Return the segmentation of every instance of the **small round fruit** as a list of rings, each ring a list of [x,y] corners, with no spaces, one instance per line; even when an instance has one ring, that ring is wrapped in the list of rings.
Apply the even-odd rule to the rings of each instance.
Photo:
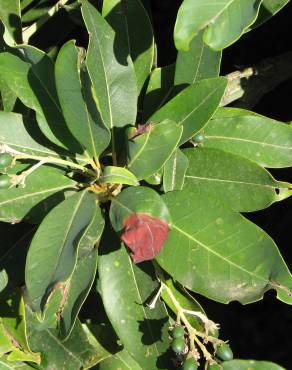
[[[10,184],[11,186],[10,177],[7,175],[1,175],[0,178],[0,189],[5,189],[9,188]]]
[[[184,352],[185,348],[186,347],[185,342],[183,338],[176,338],[172,341],[171,346],[172,350],[176,353],[180,353]]]
[[[192,358],[188,358],[184,363],[185,364],[183,364],[181,369],[184,370],[196,370],[198,369],[198,365],[196,361]]]
[[[220,370],[223,368],[221,367],[217,364],[213,364],[208,366],[208,370]]]
[[[218,346],[216,350],[216,354],[220,359],[224,361],[228,361],[233,359],[233,353],[229,345],[227,344],[223,344],[219,346]]]
[[[1,153],[0,156],[0,168],[5,168],[11,165],[13,158],[11,155],[12,154],[6,153]]]
[[[183,327],[181,326],[176,326],[171,333],[171,336],[174,338],[184,338],[184,336],[185,332]]]
[[[205,139],[205,135],[202,133],[198,133],[193,137],[193,141],[196,143],[202,143]]]

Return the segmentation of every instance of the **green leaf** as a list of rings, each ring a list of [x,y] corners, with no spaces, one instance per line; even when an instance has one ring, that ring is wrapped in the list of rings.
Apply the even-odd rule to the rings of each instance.
[[[106,166],[103,170],[102,177],[101,175],[100,181],[104,183],[108,183],[125,184],[135,186],[139,185],[139,183],[135,175],[131,172],[125,168],[113,166]]]
[[[3,23],[12,41],[8,44],[22,43],[21,17],[20,4],[20,0],[0,0],[0,19]]]
[[[170,157],[174,151],[178,144],[182,133],[182,127],[180,127],[174,122],[167,119],[157,124],[149,124],[146,132],[132,139],[130,137],[128,141],[128,162],[127,166],[132,173],[138,178],[138,180],[147,178],[157,172]]]
[[[102,14],[114,30],[116,34],[116,38],[115,42],[116,48],[125,48],[133,61],[137,82],[138,92],[142,90],[143,85],[151,70],[154,57],[154,40],[152,26],[148,14],[140,0],[105,0],[103,3]]]
[[[89,155],[97,159],[102,152],[106,149],[110,141],[110,134],[103,126],[97,109],[92,97],[90,98],[90,87],[88,79],[83,82],[87,84],[83,90],[86,89],[86,93],[81,91],[81,76],[79,75],[80,63],[77,49],[74,41],[68,41],[61,49],[58,55],[55,66],[56,86],[61,105],[67,125],[74,136],[85,148]],[[86,74],[85,70],[82,74]]]
[[[216,110],[219,105],[227,84],[227,80],[221,77],[220,78],[208,79],[202,80],[186,88],[151,116],[148,122],[160,122],[166,119],[171,119],[184,128],[180,142],[180,145],[187,141],[197,132],[205,126]]]
[[[190,49],[187,51],[179,51],[177,55],[175,71],[175,85],[177,86],[187,84],[194,84],[200,80],[209,78],[218,77],[219,75],[221,59],[221,52],[218,52],[211,49],[204,43],[203,38],[203,32],[199,32],[193,39],[190,44]]]
[[[24,188],[20,186],[9,189],[2,189],[0,192],[0,220],[5,222],[16,223],[24,219],[25,220],[34,223],[40,223],[41,220],[48,212],[51,209],[63,200],[67,196],[71,195],[76,190],[76,182],[66,177],[62,171],[48,166],[43,166],[37,170],[31,173],[26,179]]]
[[[221,50],[233,43],[253,24],[257,17],[260,5],[263,0],[235,0],[229,1],[229,5],[224,10],[206,30],[204,33],[204,40],[213,50]],[[240,23],[238,20],[240,16]]]
[[[249,212],[265,208],[274,202],[284,199],[290,196],[289,191],[290,184],[276,181],[266,169],[253,162],[237,155],[216,149],[200,147],[196,149],[187,149],[183,151],[189,160],[189,166],[185,178],[185,185],[190,187],[199,193],[207,195],[211,197],[218,198],[223,202],[227,203],[229,207],[242,212]]]
[[[1,369],[6,370],[16,370],[14,369],[21,370],[31,370],[32,368],[32,367],[23,362],[18,361],[12,362],[7,360],[7,356],[4,356],[0,358],[0,363]]]
[[[180,149],[177,149],[167,161],[164,165],[163,174],[163,188],[164,192],[176,190],[182,190],[184,184],[185,176],[189,163],[188,159],[183,153]]]
[[[150,263],[145,263],[139,267],[133,264],[125,248],[121,246],[118,240],[114,241],[112,235],[109,235],[109,239],[104,239],[100,251],[107,250],[111,242],[111,252],[101,253],[99,257],[98,269],[99,273],[99,286],[105,309],[112,325],[124,346],[124,347],[138,364],[144,369],[156,369],[158,358],[166,351],[169,345],[167,329],[168,329],[168,320],[167,313],[162,303],[158,302],[156,306],[152,311],[145,303],[150,303],[151,298],[158,288],[158,283],[155,279],[153,267]]]
[[[8,86],[6,82],[0,77],[0,102],[1,100],[0,106],[0,108],[2,104],[2,108],[5,112],[9,112],[13,111],[13,109],[15,105],[17,97],[13,92]]]
[[[204,33],[204,41],[212,48],[216,50],[220,50],[228,46],[239,38],[250,25],[255,21],[261,0],[223,0],[219,2],[200,0],[184,0],[178,12],[174,33],[175,44],[178,50],[188,50],[190,42],[199,31],[207,27]]]
[[[127,350],[123,349],[122,351],[118,352],[106,359],[101,362],[98,367],[99,370],[129,370],[142,370],[142,368],[129,354]]]
[[[2,302],[0,310],[0,357],[4,354],[8,354],[7,360],[10,361],[19,361],[17,360],[30,361],[40,363],[40,355],[37,353],[33,353],[29,347],[26,334],[26,322],[25,309],[23,299],[19,290],[12,290],[10,286],[5,291],[0,294],[1,302]]]
[[[168,207],[172,218],[168,239],[156,259],[160,266],[185,287],[219,302],[226,303],[236,300],[244,304],[253,302],[261,299],[265,292],[270,289],[276,289],[278,299],[292,305],[292,277],[274,242],[263,230],[223,204],[218,199],[212,198],[194,191],[183,191],[177,192],[170,192],[162,197]]]
[[[233,369],[240,370],[285,370],[284,368],[278,365],[271,362],[262,361],[248,360],[240,360],[234,359],[236,360],[226,361],[222,363],[223,369],[224,370],[235,370]]]
[[[64,294],[63,289],[66,281],[72,272],[76,263],[78,243],[81,237],[92,220],[95,209],[95,195],[84,190],[68,198],[57,206],[47,215],[35,234],[31,243],[27,257],[25,275],[26,284],[32,307],[37,311],[42,311],[45,301],[49,302],[50,295],[60,290],[63,298]]]
[[[67,128],[58,99],[55,85],[54,70],[54,65],[50,58],[43,52],[31,46],[22,46],[17,49],[18,56],[6,52],[0,54],[0,74],[9,87],[19,98],[26,106],[36,111],[37,115],[37,120],[41,130],[49,140],[58,145],[74,152],[82,153],[82,149],[78,143]]]
[[[227,116],[224,115],[225,108],[220,108],[221,113],[217,117],[216,114],[204,129],[205,136],[204,147],[221,149],[225,151],[240,155],[256,162],[265,167],[276,168],[287,167],[292,166],[292,129],[286,124],[262,116],[252,115],[247,111],[235,109],[235,114],[230,116],[230,112],[231,108],[227,110]]]
[[[172,96],[174,88],[174,76],[175,66],[176,65],[172,64],[167,66],[156,68],[152,71],[147,88],[146,94],[144,98],[143,115],[143,121],[146,121],[151,115],[168,101]]]
[[[131,214],[138,213],[144,213],[149,215],[155,218],[160,218],[168,223],[170,222],[169,213],[167,208],[164,203],[162,199],[155,191],[150,188],[140,186],[138,187],[131,187],[124,190],[116,197],[112,199],[112,202],[110,212],[110,216],[111,222],[113,227],[116,232],[120,232],[124,227],[123,221]]]
[[[35,121],[31,118],[27,118],[15,113],[5,112],[0,112],[0,143],[6,145],[15,150],[26,154],[44,157],[66,157],[77,160],[79,162],[87,162],[86,158],[66,151],[60,150],[55,151],[55,147],[49,142],[45,142],[45,145],[41,144],[42,138],[38,136],[38,128]]]
[[[47,330],[39,331],[34,328],[33,313],[28,305],[26,305],[27,316],[28,320],[28,338],[31,348],[35,351],[41,352],[43,354],[41,363],[39,367],[40,370],[48,370],[48,365],[52,368],[60,370],[66,370],[89,369],[109,355],[107,351],[100,345],[89,330],[86,325],[82,324],[77,320],[69,338],[62,342],[55,330]]]
[[[104,226],[104,220],[101,213],[100,208],[97,208],[94,216],[86,231],[79,242],[77,261],[73,271],[66,283],[66,298],[62,307],[62,312],[60,312],[60,334],[63,339],[69,335],[73,327],[78,314],[92,286],[95,276],[97,265],[97,259],[98,255],[95,246],[100,239]]]
[[[263,0],[259,10],[259,13],[256,21],[252,24],[251,29],[255,28],[259,26],[268,20],[280,11],[283,7],[289,3],[289,0]]]
[[[115,34],[113,30],[92,5],[87,1],[82,1],[82,13],[89,35],[89,42],[86,63],[93,87],[95,96],[98,102],[100,113],[104,124],[110,129],[114,127],[121,127],[134,124],[136,118],[137,108],[137,91],[134,67],[130,57],[124,49],[115,49],[114,44],[115,38]]]

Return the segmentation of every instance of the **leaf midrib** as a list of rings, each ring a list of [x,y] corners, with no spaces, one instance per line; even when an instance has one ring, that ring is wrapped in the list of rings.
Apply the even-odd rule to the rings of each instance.
[[[257,275],[254,273],[231,261],[218,253],[214,251],[206,245],[195,238],[177,226],[173,223],[171,225],[172,228],[177,230],[180,233],[200,246],[206,250],[210,253],[221,259],[228,264],[233,266],[239,270],[243,271],[245,273],[258,279],[266,282],[266,283],[270,281],[267,279]]]
[[[24,195],[9,199],[4,201],[5,202],[0,202],[0,206],[2,206],[6,204],[13,203],[19,201],[19,200],[28,198],[33,197],[38,195],[43,194],[49,193],[53,191],[53,192],[64,189],[69,188],[74,188],[74,184],[73,183],[65,186],[61,186],[53,188],[49,188],[45,190],[37,192],[24,194]]]
[[[94,26],[94,21],[90,11],[89,11],[87,3],[86,2],[83,6],[87,9],[88,17],[90,21],[92,26],[91,28],[93,32],[93,36],[94,36],[97,42],[98,49],[102,64],[104,75],[105,81],[106,83],[107,101],[109,116],[110,120],[109,121],[111,131],[113,128],[113,121],[111,105],[111,97],[109,91],[109,86],[108,79],[105,67],[105,65],[102,52],[100,51],[102,50],[98,36],[96,32],[96,28]],[[90,75],[90,72],[88,68],[89,73]],[[102,112],[100,112],[101,114],[102,116]]]
[[[286,189],[288,187],[281,186],[279,183],[279,186],[274,186],[266,184],[258,183],[243,182],[243,181],[223,179],[213,178],[202,177],[189,175],[184,176],[187,178],[192,178],[202,180],[220,182],[234,183],[238,184],[255,186],[271,188],[272,189],[278,189],[282,188]]]
[[[282,146],[262,141],[262,142],[250,139],[246,139],[237,137],[228,136],[210,135],[205,135],[205,138],[210,140],[217,139],[222,139],[228,141],[233,141],[231,140],[237,141],[248,142],[246,143],[257,144],[262,146],[273,147],[279,149],[288,150],[292,150],[292,147],[290,147]]]

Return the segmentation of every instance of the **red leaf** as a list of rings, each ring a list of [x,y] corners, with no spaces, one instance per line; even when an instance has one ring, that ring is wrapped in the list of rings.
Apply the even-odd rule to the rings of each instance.
[[[168,236],[169,227],[167,223],[162,220],[143,213],[139,213],[137,214],[133,214],[127,217],[124,221],[124,231],[121,237],[123,241],[130,249],[132,251],[131,256],[134,262],[137,263],[147,260],[151,260],[159,253],[161,248]]]

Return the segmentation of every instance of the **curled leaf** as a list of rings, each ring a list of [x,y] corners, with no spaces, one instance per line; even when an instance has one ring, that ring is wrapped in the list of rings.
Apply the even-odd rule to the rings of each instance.
[[[155,218],[143,213],[138,213],[129,215],[124,221],[124,231],[121,237],[123,241],[130,249],[132,251],[131,256],[135,264],[136,263],[153,259],[160,251],[168,236],[169,227],[167,223],[159,218]]]

